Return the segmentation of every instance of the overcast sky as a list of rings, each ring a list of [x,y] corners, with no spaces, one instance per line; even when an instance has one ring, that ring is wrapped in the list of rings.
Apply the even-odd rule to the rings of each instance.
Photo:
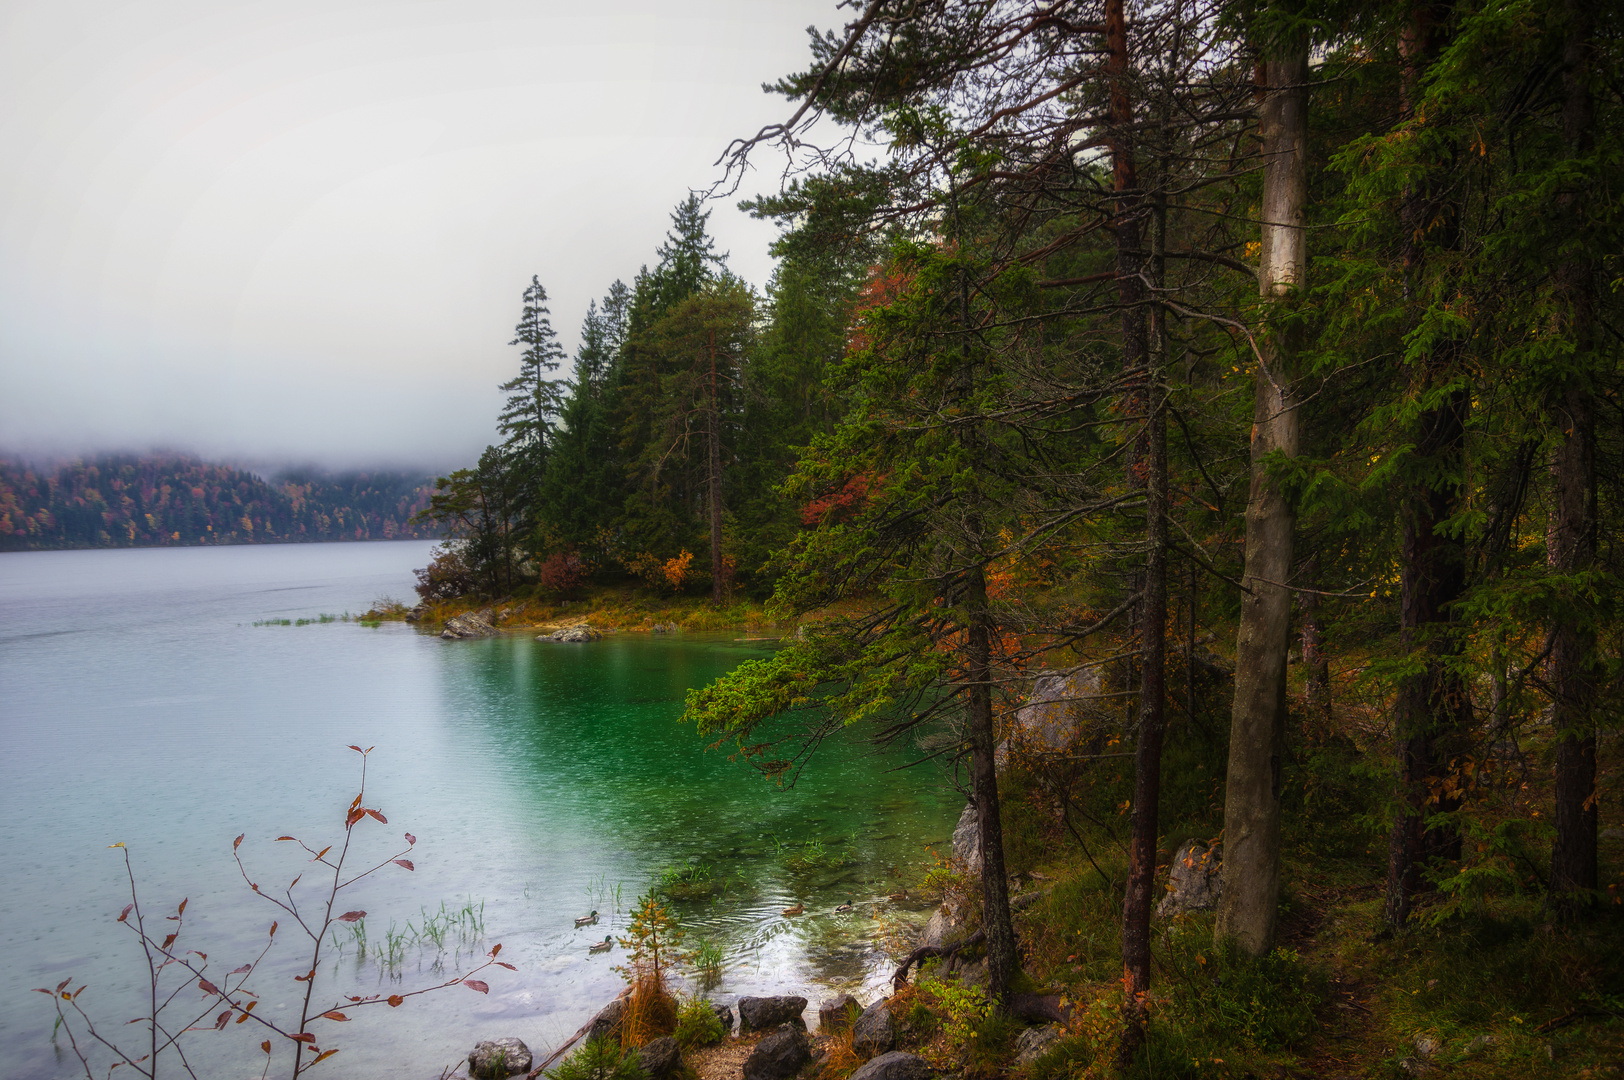
[[[837,26],[851,15],[828,0],[619,1],[611,5],[549,0],[273,0],[5,0],[0,5],[0,452],[55,453],[162,446],[270,464],[282,460],[343,466],[400,463],[438,469],[469,463],[493,437],[499,383],[516,372],[518,350],[507,345],[532,273],[548,288],[554,325],[572,353],[586,302],[653,259],[676,201],[717,177],[712,163],[730,139],[787,115],[783,99],[761,93],[760,84],[807,65],[806,25]],[[730,201],[713,203],[712,230],[736,273],[764,286],[773,226],[746,218]],[[740,194],[777,188],[775,163],[765,157]]]

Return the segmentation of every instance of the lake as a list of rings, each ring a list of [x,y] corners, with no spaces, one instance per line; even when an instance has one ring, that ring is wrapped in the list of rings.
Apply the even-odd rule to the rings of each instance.
[[[360,758],[345,745],[371,746],[366,800],[389,820],[358,825],[352,865],[393,855],[406,830],[416,835],[412,872],[390,865],[342,894],[339,909],[365,909],[366,955],[352,934],[322,958],[317,995],[400,993],[443,979],[498,941],[517,971],[490,970],[488,996],[458,986],[363,1013],[322,1045],[342,1048],[321,1073],[349,1077],[436,1077],[480,1039],[516,1034],[538,1052],[562,1040],[622,988],[623,949],[589,956],[588,942],[625,932],[628,908],[665,873],[684,873],[710,893],[674,905],[690,940],[711,939],[725,955],[717,1000],[768,993],[877,995],[892,965],[880,943],[899,921],[922,919],[924,904],[885,904],[897,884],[915,884],[945,845],[964,800],[933,765],[893,771],[914,756],[906,746],[880,753],[853,737],[824,745],[793,789],[780,789],[678,723],[684,694],[769,647],[734,636],[618,634],[585,646],[539,643],[528,634],[449,642],[402,624],[280,623],[364,611],[380,596],[411,597],[412,568],[427,564],[429,543],[403,542],[0,554],[0,951],[0,1076],[21,1080],[82,1075],[63,1040],[52,1046],[52,1001],[29,990],[73,976],[91,986],[79,1002],[111,1032],[136,1013],[145,972],[134,937],[114,922],[129,892],[117,843],[128,844],[150,926],[189,897],[182,946],[207,952],[220,974],[257,954],[273,917],[284,925],[254,984],[267,1011],[295,1018],[307,954],[281,914],[249,891],[230,855],[233,836],[255,881],[278,890],[312,865],[279,835],[291,833],[319,848],[342,838],[343,817],[359,781]],[[258,1076],[263,1062],[253,1024],[188,1037],[201,1076]],[[575,930],[572,917],[601,910],[600,925]],[[779,910],[800,901],[808,914],[786,919]],[[448,927],[440,911],[474,914]],[[832,914],[849,896],[857,912]]]

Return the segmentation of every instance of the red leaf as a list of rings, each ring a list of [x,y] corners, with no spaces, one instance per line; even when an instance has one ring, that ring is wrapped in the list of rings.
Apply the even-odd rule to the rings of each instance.
[[[397,1007],[404,1003],[404,998],[399,995],[390,995],[386,1002],[392,1007]]]
[[[387,819],[379,811],[370,809],[366,811],[366,813],[381,823],[387,824]]]
[[[176,933],[172,933],[167,935],[161,947],[162,950],[168,950],[179,935]]]
[[[239,974],[249,972],[251,969],[251,965],[245,964],[230,972],[231,975]]]
[[[409,845],[415,846],[416,840],[415,836],[409,832],[404,834],[404,836]]]
[[[231,1015],[231,1010],[228,1009],[219,1014],[216,1019],[215,1026],[215,1030],[221,1030],[229,1022]]]
[[[322,1052],[316,1056],[312,1062],[312,1065],[319,1063],[329,1057],[339,1052],[338,1048],[334,1048]]]
[[[409,871],[414,871],[415,868],[411,860],[403,859],[395,859],[393,862]]]
[[[500,961],[495,961],[496,965],[515,972],[517,970],[515,966],[509,963]]]
[[[324,848],[318,853],[316,855],[312,861],[317,861],[323,858],[327,852],[331,850],[331,845]]]
[[[273,937],[276,931],[279,923],[274,920],[270,927],[269,936]]]
[[[494,957],[498,955],[502,948],[502,943],[497,943],[488,953],[489,956]]]
[[[246,834],[239,834],[235,839],[233,843],[233,851],[237,850],[244,838]]]
[[[350,1019],[340,1011],[332,1010],[321,1014],[322,1017],[337,1021],[347,1021]]]
[[[302,879],[302,874],[293,879],[293,880],[288,887],[289,892],[290,890],[297,885],[298,881]]]
[[[55,992],[60,992],[72,982],[71,978],[66,979],[59,983]]]
[[[213,983],[206,979],[199,978],[199,986],[202,991],[209,994],[220,995],[220,990]]]
[[[358,745],[351,744],[347,747],[359,753],[365,753]]]
[[[271,1052],[271,1042],[268,1040],[262,1042],[261,1048],[268,1056]]]
[[[314,976],[315,972],[313,968],[312,970],[301,976],[295,976],[295,981],[310,981]]]
[[[316,1038],[312,1033],[302,1032],[297,1034],[289,1036],[292,1040],[301,1042],[314,1043]]]
[[[296,838],[288,835],[284,835],[276,838],[277,842],[288,841],[295,841],[296,843]]]
[[[338,921],[351,922],[357,921],[365,917],[367,913],[364,911],[357,910],[347,912],[337,917]]]
[[[483,994],[488,993],[488,984],[479,980],[465,979],[462,984],[475,991]]]
[[[133,907],[133,903],[125,906],[117,920],[117,922],[125,922]]]
[[[361,809],[352,809],[348,814],[346,818],[346,828],[350,828],[365,816],[365,811]]]
[[[177,916],[183,916],[185,908],[186,908],[189,898],[183,898],[178,907],[177,912]]]

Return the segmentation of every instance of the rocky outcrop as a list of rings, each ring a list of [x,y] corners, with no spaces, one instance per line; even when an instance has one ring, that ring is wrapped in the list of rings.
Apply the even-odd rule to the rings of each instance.
[[[851,1025],[853,1016],[863,1011],[859,1002],[851,994],[842,994],[836,997],[825,999],[818,1007],[819,1028],[822,1033],[827,1034],[845,1029]]]
[[[963,864],[969,872],[979,876],[981,869],[980,825],[977,809],[972,805],[967,805],[962,813],[952,835],[951,844],[951,851],[953,859]]]
[[[480,638],[494,636],[498,630],[480,613],[470,613],[449,618],[444,624],[440,637],[449,640]]]
[[[961,905],[949,903],[941,905],[934,911],[921,933],[917,943],[919,947],[941,948],[963,937],[968,919]]]
[[[679,1044],[675,1038],[668,1036],[653,1040],[635,1051],[641,1066],[650,1080],[673,1080],[681,1074],[682,1064]]]
[[[680,628],[676,622],[656,623],[651,628],[651,632],[655,634],[667,634],[679,632]]]
[[[872,1058],[895,1049],[896,1041],[896,1024],[886,1002],[882,1000],[870,1006],[857,1018],[852,1029],[852,1044],[854,1052],[861,1058]]]
[[[481,1041],[468,1055],[469,1075],[477,1080],[503,1080],[510,1076],[528,1072],[532,1064],[532,1054],[526,1044],[517,1038],[510,1037],[491,1041]]]
[[[1023,1067],[1030,1065],[1065,1037],[1064,1031],[1058,1026],[1047,1024],[1025,1030],[1016,1038],[1016,1065]]]
[[[796,996],[774,996],[770,997],[741,997],[737,1002],[741,1031],[770,1029],[786,1023],[794,1024],[804,1030],[805,1026],[803,1015],[807,1005],[807,998]]]
[[[582,643],[600,640],[604,636],[601,632],[586,624],[566,627],[547,635],[540,635],[536,640],[561,643]]]
[[[851,1074],[850,1080],[929,1080],[934,1072],[924,1059],[916,1055],[898,1051],[893,1051],[881,1055],[864,1064]]]
[[[1095,704],[1101,694],[1100,667],[1093,666],[1075,670],[1057,672],[1039,677],[1034,683],[1026,704],[1017,710],[1010,740],[1012,745],[1022,750],[1039,753],[1060,753],[1072,749],[1086,734],[1092,720],[1096,718]]]
[[[1215,845],[1210,849],[1199,840],[1187,840],[1179,849],[1170,867],[1167,892],[1156,908],[1157,917],[1169,917],[1190,912],[1215,908],[1221,894],[1221,848]]]
[[[803,1030],[790,1023],[784,1023],[757,1044],[745,1061],[742,1070],[743,1080],[787,1080],[792,1077],[811,1060],[810,1041]]]
[[[616,1038],[625,1012],[626,1005],[624,998],[616,998],[605,1006],[594,1018],[586,1035],[587,1040]]]

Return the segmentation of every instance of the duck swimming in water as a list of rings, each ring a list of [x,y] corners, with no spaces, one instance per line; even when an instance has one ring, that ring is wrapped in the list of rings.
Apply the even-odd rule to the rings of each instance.
[[[593,910],[589,915],[575,918],[574,925],[579,928],[584,926],[596,924],[598,920],[599,915],[598,911]]]
[[[797,916],[803,914],[804,910],[804,904],[799,902],[793,906],[782,910],[782,915],[787,916]]]
[[[851,913],[854,909],[853,904],[850,898],[845,902],[834,909],[835,914]]]
[[[899,891],[888,894],[888,899],[892,902],[899,902],[904,901],[908,898],[905,887]]]
[[[589,947],[589,953],[608,952],[613,946],[613,940],[611,935],[606,935],[602,942],[593,943]]]

